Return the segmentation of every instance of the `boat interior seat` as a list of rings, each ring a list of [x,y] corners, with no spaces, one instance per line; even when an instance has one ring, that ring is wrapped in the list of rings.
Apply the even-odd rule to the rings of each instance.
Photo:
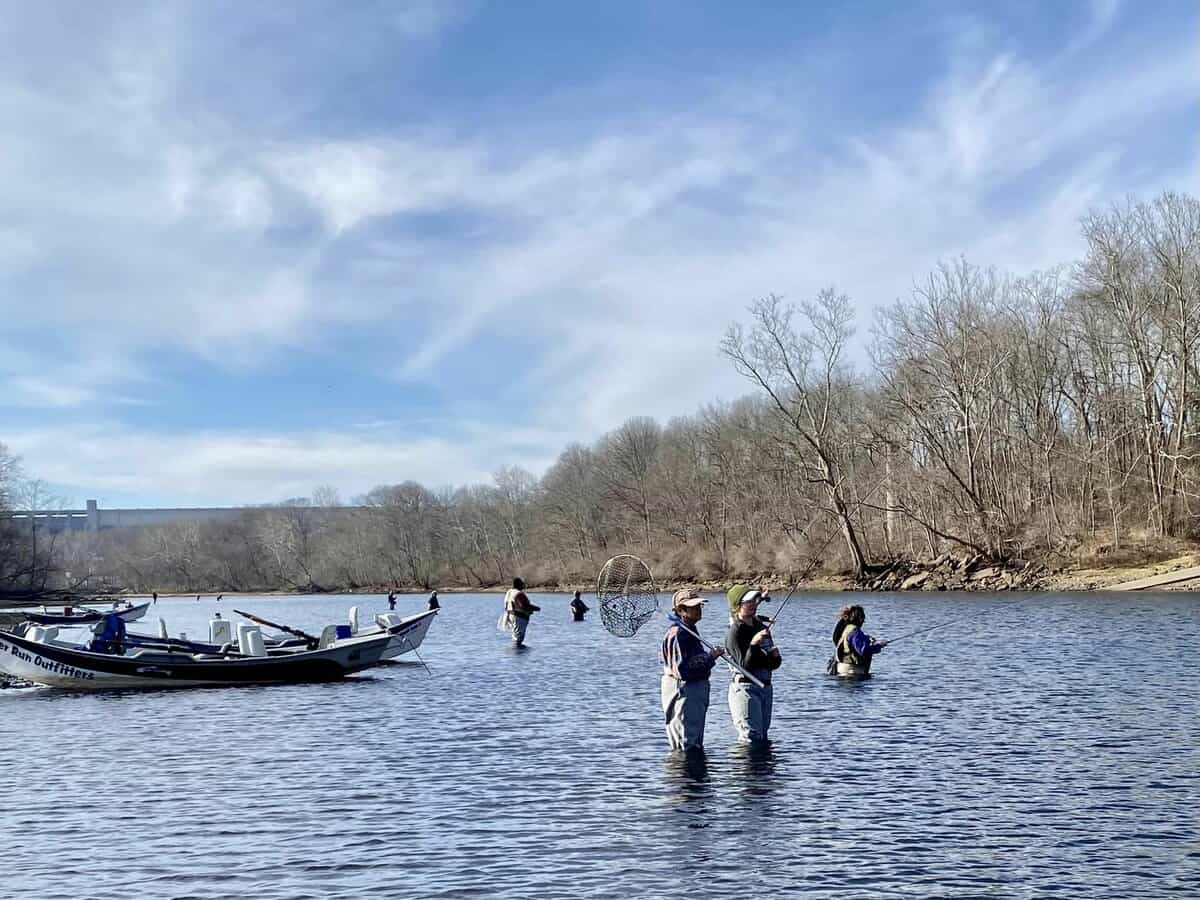
[[[323,649],[328,647],[336,640],[337,632],[337,626],[332,624],[326,626],[321,633],[317,649]]]
[[[23,636],[28,640],[34,642],[48,644],[54,642],[59,633],[59,627],[55,625],[44,626],[33,625],[26,627]]]

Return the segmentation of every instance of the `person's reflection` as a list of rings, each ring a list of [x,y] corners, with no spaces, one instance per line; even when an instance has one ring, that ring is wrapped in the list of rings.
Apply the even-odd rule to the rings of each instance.
[[[775,790],[777,758],[772,744],[768,741],[749,744],[737,744],[733,749],[734,767],[742,793],[746,798],[761,798],[769,796]]]
[[[694,819],[689,819],[688,827],[706,827],[707,812],[706,803],[711,794],[711,782],[706,754],[701,750],[672,751],[665,758],[664,772],[666,789],[676,797],[681,812],[694,815]]]

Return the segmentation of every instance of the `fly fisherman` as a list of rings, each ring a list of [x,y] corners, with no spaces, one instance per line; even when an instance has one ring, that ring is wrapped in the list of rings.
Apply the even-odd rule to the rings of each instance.
[[[525,584],[520,577],[513,579],[513,587],[505,593],[505,611],[502,617],[502,621],[506,621],[515,646],[520,647],[524,646],[524,641],[531,614],[540,610],[540,606],[531,603],[524,591]]]
[[[581,598],[581,592],[576,590],[570,604],[570,608],[575,622],[582,622],[586,613],[590,609]]]
[[[691,589],[681,589],[674,594],[672,622],[663,639],[661,653],[664,669],[661,680],[661,695],[668,741],[671,748],[688,751],[702,750],[706,716],[710,699],[710,674],[715,663],[726,651],[720,646],[707,651],[698,638],[685,629],[695,631],[702,616],[703,599]]]
[[[845,618],[847,623],[842,632],[836,650],[836,674],[840,676],[865,677],[869,675],[873,656],[887,646],[888,641],[877,641],[865,632],[862,627],[865,622],[865,612],[862,606],[856,605],[850,607]]]
[[[740,743],[766,742],[772,717],[773,701],[772,674],[782,663],[781,653],[774,643],[767,623],[757,615],[759,604],[770,599],[761,591],[739,584],[730,589],[727,596],[732,619],[725,643],[725,649],[730,659],[759,679],[764,685],[759,687],[739,672],[733,671],[728,693],[728,701],[733,722]]]

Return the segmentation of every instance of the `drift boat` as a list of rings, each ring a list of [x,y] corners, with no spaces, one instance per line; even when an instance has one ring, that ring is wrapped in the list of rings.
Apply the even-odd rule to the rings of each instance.
[[[417,649],[421,645],[438,610],[432,609],[410,617],[404,618],[395,613],[385,613],[377,616],[375,625],[363,629],[359,629],[358,612],[357,607],[352,607],[349,615],[351,634],[355,636],[368,636],[388,634],[392,639],[384,653],[383,659],[388,660]]]
[[[381,657],[385,660],[390,660],[420,647],[437,612],[433,609],[410,617],[402,617],[394,613],[387,613],[377,616],[375,625],[360,629],[357,606],[350,609],[349,626],[328,625],[320,638],[309,636],[262,636],[267,653],[277,650],[294,651],[313,648],[322,642],[351,637],[369,637],[389,635],[392,639]],[[160,632],[156,635],[127,632],[120,639],[125,648],[140,647],[180,652],[215,654],[235,649],[231,620],[216,618],[209,621],[209,642],[189,640],[185,637],[170,637],[167,633],[165,622],[159,618]]]
[[[24,612],[26,619],[38,625],[61,625],[66,626],[91,624],[101,622],[107,615],[116,614],[125,622],[137,621],[145,615],[151,604],[147,602],[138,605],[126,604],[120,607],[104,610],[86,607],[77,607],[65,606],[61,612],[54,612],[46,610]]]
[[[406,643],[424,635],[429,619],[425,614],[404,634],[387,630],[343,637],[327,628],[315,646],[266,648],[258,626],[239,625],[238,650],[208,647],[214,653],[151,645],[125,644],[122,639],[108,640],[93,639],[92,650],[57,639],[57,627],[30,627],[23,636],[0,632],[0,669],[13,676],[49,686],[88,689],[137,687],[186,687],[249,684],[273,684],[332,680],[379,665],[397,640]]]

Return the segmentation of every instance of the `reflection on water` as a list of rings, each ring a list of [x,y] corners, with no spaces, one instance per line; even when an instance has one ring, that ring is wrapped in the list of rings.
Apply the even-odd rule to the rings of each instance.
[[[749,796],[765,796],[773,790],[775,784],[774,777],[777,764],[777,759],[772,745],[770,741],[761,743],[737,744],[731,752],[734,760],[733,770],[738,777],[743,793]]]
[[[709,827],[711,812],[709,804],[713,795],[709,772],[707,754],[702,750],[683,751],[677,750],[668,750],[664,759],[664,775],[662,788],[671,799],[682,823],[689,829],[703,829]]]
[[[882,638],[953,618],[957,624],[888,648],[875,660],[872,679],[855,682],[826,676],[830,628],[842,598],[815,594],[775,629],[786,660],[777,674],[770,744],[739,745],[723,702],[710,707],[704,754],[672,753],[666,746],[658,700],[658,624],[626,640],[609,636],[597,622],[571,623],[566,596],[542,596],[523,651],[495,629],[500,597],[447,596],[421,653],[430,669],[410,657],[339,683],[274,687],[77,693],[39,689],[0,692],[0,758],[21,798],[7,804],[0,845],[6,896],[67,897],[189,896],[662,897],[751,893],[764,896],[1199,896],[1200,697],[1200,616],[1191,595],[1052,596],[912,594],[867,597],[872,631]],[[386,610],[386,599],[357,597],[239,598],[238,607],[309,631],[344,618],[351,604],[370,614]],[[156,608],[175,632],[204,633],[213,603],[161,597]],[[424,610],[423,596],[400,598],[402,614]],[[726,675],[717,670],[714,697],[723,694]]]

